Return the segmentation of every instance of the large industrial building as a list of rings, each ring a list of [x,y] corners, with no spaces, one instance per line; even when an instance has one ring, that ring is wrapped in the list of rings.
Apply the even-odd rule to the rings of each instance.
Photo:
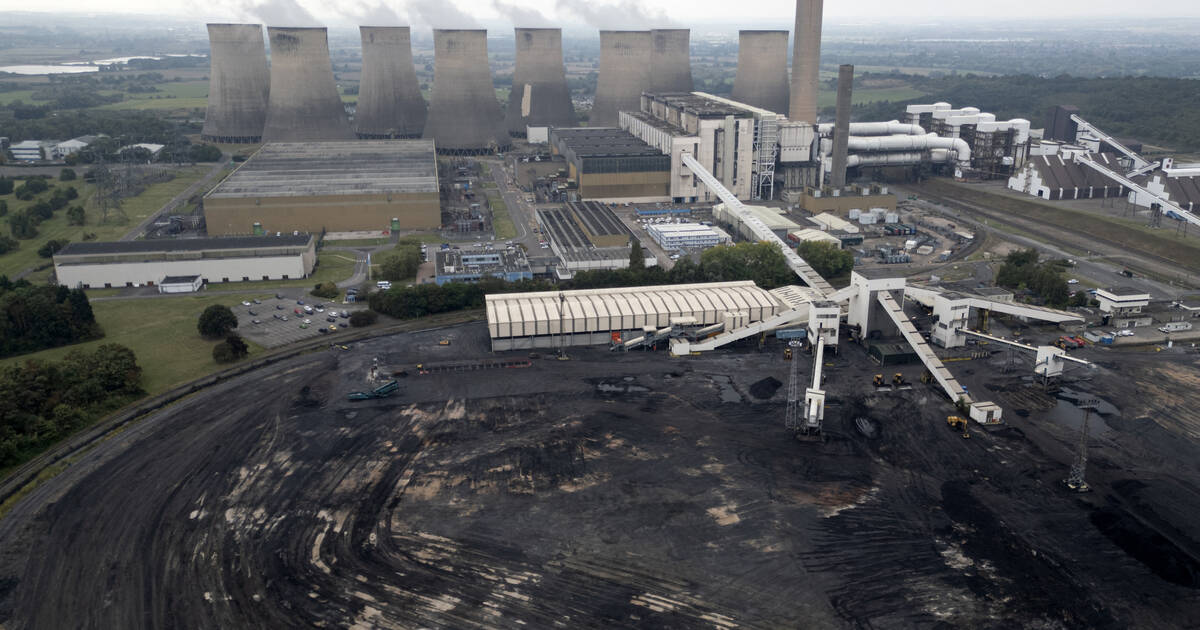
[[[634,235],[616,216],[610,208],[598,202],[572,202],[561,208],[544,208],[537,211],[538,226],[549,240],[549,246],[559,261],[558,268],[560,277],[566,278],[575,272],[596,269],[619,269],[628,267]],[[646,266],[653,266],[658,262],[643,246]]]
[[[550,139],[552,152],[563,156],[567,163],[569,178],[575,181],[577,198],[585,200],[643,202],[670,201],[670,179],[672,158],[620,128],[582,128],[552,129]]]
[[[476,282],[485,278],[496,278],[511,282],[532,279],[533,275],[528,261],[520,250],[490,251],[465,251],[449,249],[435,252],[435,283],[440,285],[450,282]]]
[[[268,143],[204,197],[204,211],[209,235],[238,235],[266,233],[414,230],[439,228],[441,221],[439,193],[434,142],[429,140],[364,140],[344,142]]]
[[[69,287],[98,288],[146,286],[160,285],[167,277],[199,276],[202,283],[297,279],[309,277],[316,264],[316,237],[310,234],[289,234],[280,236],[258,236],[223,238],[143,240],[112,242],[72,242],[53,256],[58,284]]]
[[[727,322],[730,328],[768,319],[789,308],[788,302],[775,291],[763,290],[750,281],[606,289],[486,295],[486,314],[493,351],[547,347],[607,344],[614,340],[643,334],[645,327],[662,328],[673,324],[700,327]]]

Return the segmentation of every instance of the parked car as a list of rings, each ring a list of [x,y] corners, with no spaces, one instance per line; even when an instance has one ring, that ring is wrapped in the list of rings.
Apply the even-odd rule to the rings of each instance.
[[[1135,332],[1132,330],[1128,329],[1124,329],[1124,330],[1119,331],[1118,335],[1121,336],[1134,336]]]
[[[311,306],[306,305],[304,308],[304,312],[307,314],[312,314],[314,311],[313,307]]]
[[[242,305],[247,307],[251,306],[251,303],[248,301],[242,301]]]
[[[337,327],[334,325],[330,325],[327,329],[331,332],[335,332],[337,331]]]
[[[258,319],[253,319],[252,322],[252,324],[259,325],[257,324],[262,324],[262,321]]]
[[[257,312],[252,309],[248,309],[248,314],[252,316],[256,316],[257,314]]]
[[[285,307],[281,304],[277,304],[276,307],[277,310],[283,310],[284,308]]]
[[[308,324],[312,324],[311,319],[307,319],[307,318],[303,320],[303,323]]]
[[[261,300],[256,298],[251,301],[256,305],[261,304]]]
[[[278,293],[274,295],[276,299],[281,300],[285,299],[283,295]]]
[[[338,315],[342,318],[347,318],[350,316],[349,315],[348,311],[344,310]]]
[[[276,319],[282,319],[283,315],[282,317],[279,313],[273,314],[273,316]]]
[[[298,315],[302,315],[303,313],[302,309],[300,308],[295,308],[294,310],[294,314]]]
[[[326,334],[329,332],[327,329],[322,327],[317,329],[319,333]]]
[[[306,329],[309,327],[309,323],[306,322],[302,322],[299,327],[302,329]]]
[[[314,309],[317,313],[321,313],[325,310],[322,305],[317,305]]]
[[[302,299],[298,299],[297,302],[298,305],[303,305],[305,304],[303,300]]]
[[[1067,283],[1072,285],[1077,284],[1078,284],[1078,280],[1074,278],[1072,278],[1067,280]]]

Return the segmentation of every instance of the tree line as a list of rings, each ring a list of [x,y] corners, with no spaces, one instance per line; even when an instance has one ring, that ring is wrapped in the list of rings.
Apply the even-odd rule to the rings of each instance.
[[[115,344],[104,344],[92,351],[74,350],[59,362],[30,361],[0,369],[0,467],[15,465],[34,453],[136,398],[143,393],[140,386],[141,370],[131,349]]]
[[[87,297],[82,289],[72,289],[59,285],[33,285],[25,280],[11,281],[5,276],[0,276],[0,358],[100,338],[102,334]]]
[[[908,104],[946,101],[957,107],[974,106],[997,115],[998,119],[1028,118],[1036,129],[1043,126],[1046,111],[1054,105],[1074,105],[1080,108],[1082,117],[1115,136],[1132,138],[1182,151],[1200,151],[1200,109],[1194,105],[1200,101],[1200,80],[1155,77],[1119,77],[1087,78],[1065,75],[1050,77],[1019,75],[986,77],[973,75],[936,77],[896,74],[866,74],[858,76],[857,80],[887,77],[902,78],[926,96],[899,102],[876,102],[854,107],[854,120],[890,120],[900,116]],[[1137,95],[1154,95],[1148,99]],[[832,114],[832,108],[826,108],[826,113]]]
[[[524,280],[509,282],[495,278],[485,278],[476,283],[421,284],[410,287],[394,287],[387,291],[372,293],[369,297],[369,305],[373,311],[404,319],[459,310],[483,308],[486,294],[625,287],[750,280],[766,290],[797,282],[778,247],[769,243],[740,243],[726,247],[714,247],[702,252],[698,264],[687,258],[681,258],[669,272],[660,266],[644,267],[633,263],[630,268],[617,270],[590,270],[576,273],[571,280],[557,283],[543,280]]]

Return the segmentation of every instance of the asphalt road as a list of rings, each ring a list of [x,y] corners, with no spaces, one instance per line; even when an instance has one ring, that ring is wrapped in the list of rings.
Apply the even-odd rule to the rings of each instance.
[[[1168,284],[1144,277],[1129,278],[1119,273],[1123,267],[1120,261],[1123,255],[1105,255],[1101,254],[1080,256],[1050,244],[1021,235],[1009,233],[971,217],[966,213],[926,199],[922,198],[912,202],[919,207],[955,218],[958,221],[971,226],[978,232],[993,232],[1023,247],[1032,247],[1047,255],[1076,261],[1075,275],[1089,279],[1102,286],[1126,286],[1148,291],[1155,300],[1175,299],[1194,292],[1185,288]]]

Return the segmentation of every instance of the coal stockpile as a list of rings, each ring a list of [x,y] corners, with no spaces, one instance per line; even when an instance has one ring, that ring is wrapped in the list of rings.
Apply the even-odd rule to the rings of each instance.
[[[74,456],[64,470],[25,495],[0,522],[0,623],[6,628],[181,628],[314,626],[348,628],[945,628],[1166,628],[1200,624],[1194,578],[1195,490],[1189,489],[1191,439],[1155,424],[1175,440],[1163,440],[1140,422],[1109,415],[1095,438],[1091,495],[1068,493],[1061,485],[1074,433],[1038,409],[995,432],[972,425],[970,440],[946,424],[949,404],[928,388],[862,394],[873,368],[862,349],[846,346],[833,361],[828,387],[840,403],[827,409],[825,441],[798,443],[784,427],[780,388],[791,366],[778,352],[728,352],[685,358],[574,347],[569,361],[490,353],[483,325],[388,337],[282,362],[197,394]],[[388,374],[422,365],[512,358],[530,361],[524,368],[412,375],[392,398],[349,402],[346,393],[371,390],[371,367]],[[1114,373],[1088,386],[1113,389]],[[1196,367],[1176,366],[1172,373],[1198,375]],[[1003,395],[1019,396],[1019,387],[1003,384]]]

